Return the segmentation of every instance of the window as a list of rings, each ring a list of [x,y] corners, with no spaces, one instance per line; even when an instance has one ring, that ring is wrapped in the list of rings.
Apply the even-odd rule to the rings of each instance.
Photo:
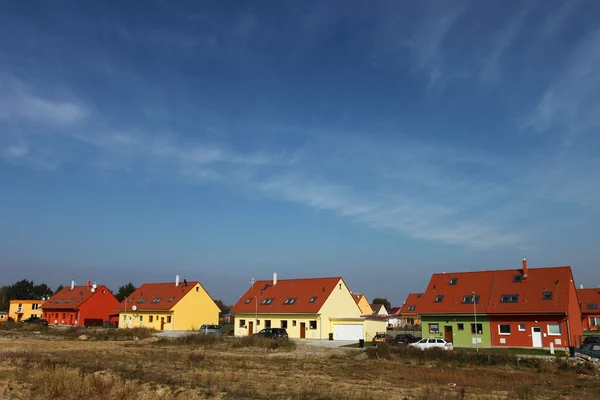
[[[548,334],[549,335],[553,335],[557,336],[562,334],[562,332],[560,324],[548,324],[547,328]]]
[[[246,323],[245,319],[240,319],[239,322],[239,327],[241,328],[245,327]]]
[[[588,309],[598,309],[598,304],[596,303],[588,303],[587,306]]]
[[[449,282],[449,285],[456,285],[458,280],[458,278],[451,278]]]
[[[272,303],[273,299],[274,298],[265,298],[261,303],[261,305],[267,305]]]
[[[137,303],[141,304],[142,303],[143,303],[148,299],[144,297],[139,299]]]
[[[196,287],[196,292],[199,292],[199,287]]]
[[[439,333],[439,324],[429,324],[429,333]]]
[[[460,331],[464,330],[464,324],[462,323],[458,323],[457,325],[457,329]]]
[[[444,297],[443,295],[438,295],[437,297],[436,295],[435,302],[438,303],[439,303],[443,301]]]
[[[314,303],[317,299],[319,297],[315,296],[313,297],[311,297],[310,301],[309,299],[309,303]]]
[[[526,324],[519,324],[518,326],[518,330],[521,331],[525,331],[526,329]]]
[[[480,296],[478,295],[472,296],[474,295],[467,295],[463,297],[462,303],[465,304],[479,303]]]
[[[74,300],[71,298],[70,298],[66,300],[65,303],[70,303]]]
[[[298,298],[287,298],[284,302],[283,304],[290,305],[295,303],[297,299]]]
[[[129,298],[128,301],[129,304],[131,302],[135,299],[133,298]]]
[[[141,314],[139,317],[139,322],[143,322],[143,317]]]
[[[416,308],[416,306],[412,305],[408,307],[408,311],[414,311]]]
[[[148,317],[149,319],[150,324],[152,321],[153,323],[153,316],[151,315]]]
[[[500,302],[505,303],[514,303],[518,302],[519,296],[518,294],[503,294],[501,297]]]
[[[265,328],[271,328],[271,320],[265,320]]]
[[[126,321],[126,315],[123,315],[123,321]]]
[[[600,322],[600,317],[591,317],[589,318],[590,326],[599,326]]]
[[[171,315],[167,316],[167,321],[165,322],[170,323],[171,323],[171,316],[169,316]]]
[[[63,321],[66,317],[66,313],[63,313],[62,316]]]
[[[161,298],[156,298],[151,302],[153,303],[157,303],[161,301],[163,299]]]
[[[281,328],[286,329],[287,329],[288,323],[287,325],[287,320],[282,320],[281,323]]]
[[[256,324],[259,325],[260,325],[260,320],[256,320]]]
[[[313,320],[309,321],[309,329],[317,329],[317,322],[316,320]]]
[[[63,299],[60,299],[56,301],[56,304],[59,304],[63,302]]]
[[[172,297],[168,300],[168,302],[172,302],[175,298],[174,296]]]
[[[543,292],[542,300],[552,300],[552,292]]]
[[[267,284],[269,283],[265,284],[261,290],[266,290],[268,288],[269,284]]]
[[[249,304],[252,300],[254,298],[247,298],[245,302],[245,304]]]
[[[523,279],[522,275],[518,274],[516,275],[514,275],[513,279],[513,283],[521,283],[522,281],[522,277]]]
[[[294,326],[295,328],[296,324],[296,320],[292,320],[292,326]]]
[[[32,310],[37,310],[39,308],[39,304],[33,304],[32,306]],[[68,299],[71,300],[72,302],[72,299]],[[66,301],[69,302],[71,301]]]
[[[477,333],[478,334],[482,334],[483,332],[482,328],[482,324],[478,323],[477,324],[477,332],[475,329],[475,324],[470,324],[471,326],[471,333],[473,334]]]
[[[498,326],[499,334],[502,335],[510,335],[511,333],[511,328],[509,324],[499,324]]]

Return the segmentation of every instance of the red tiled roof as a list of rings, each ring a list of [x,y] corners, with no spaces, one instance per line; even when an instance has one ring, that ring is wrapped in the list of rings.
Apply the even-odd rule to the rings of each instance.
[[[581,312],[587,314],[600,314],[600,310],[598,307],[600,304],[600,288],[589,288],[587,289],[577,289],[578,299],[581,305]],[[595,304],[597,308],[589,308],[589,306]]]
[[[460,314],[468,314],[473,312],[473,302],[463,303],[463,297],[472,295],[473,290],[479,298],[476,312],[492,314],[533,314],[563,313],[568,312],[570,287],[574,285],[570,266],[562,267],[538,268],[528,268],[527,278],[522,278],[521,282],[514,282],[515,276],[522,276],[522,269],[433,274],[426,291],[419,300],[417,314],[424,314],[453,313]],[[518,302],[501,302],[502,295],[518,295]],[[543,300],[543,292],[551,292],[551,299]],[[440,303],[435,301],[437,296],[444,296]],[[456,278],[455,284],[450,283]]]
[[[399,315],[400,313],[401,307],[392,307],[388,310],[388,314],[391,315]]]
[[[423,294],[419,293],[410,293],[407,297],[406,301],[404,303],[399,312],[400,315],[414,315],[418,314],[419,310],[418,304],[421,296]],[[412,310],[408,309],[413,306],[416,308]]]
[[[45,310],[55,309],[68,310],[75,310],[88,299],[97,292],[106,291],[111,292],[105,285],[98,285],[93,292],[92,288],[87,286],[75,286],[72,290],[70,286],[64,288],[42,304],[42,309]]]
[[[252,313],[256,312],[257,308],[259,313],[317,313],[321,308],[331,293],[342,279],[341,277],[332,277],[328,278],[316,278],[296,279],[278,280],[275,286],[272,280],[264,280],[255,282],[253,286],[244,294],[231,310],[231,313]],[[309,301],[313,298],[315,298],[313,302]],[[267,305],[268,299],[272,299]]]
[[[142,285],[134,292],[119,304],[119,307],[115,310],[131,310],[134,305],[141,311],[146,310],[169,310],[200,282],[193,281],[186,284],[181,281],[177,287],[175,282],[159,283],[146,283]]]

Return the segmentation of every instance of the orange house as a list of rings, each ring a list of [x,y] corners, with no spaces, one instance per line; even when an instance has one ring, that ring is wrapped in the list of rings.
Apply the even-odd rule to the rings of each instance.
[[[600,303],[600,288],[596,288],[584,289],[582,288],[577,290],[579,300],[583,329],[586,330],[598,330],[600,323],[600,310],[598,307]]]

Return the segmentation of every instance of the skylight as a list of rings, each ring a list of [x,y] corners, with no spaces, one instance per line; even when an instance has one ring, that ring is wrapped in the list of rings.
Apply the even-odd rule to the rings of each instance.
[[[518,302],[519,296],[518,294],[505,294],[501,296],[500,302],[505,303],[514,303]]]
[[[245,302],[245,304],[249,304],[252,300],[254,298],[247,298]]]
[[[471,295],[467,295],[463,297],[462,303],[465,304],[479,303],[480,297],[479,295],[474,295],[476,296]]]
[[[596,303],[588,303],[587,306],[588,309],[598,309],[598,304]]]
[[[175,298],[175,296],[171,297],[168,301],[168,302],[172,302]]]
[[[58,299],[56,302],[56,304],[59,304],[63,302],[63,299]]]
[[[156,298],[151,302],[153,303],[157,303],[161,301],[163,299],[161,298]]]
[[[314,303],[317,299],[319,297],[315,296],[313,297],[311,297],[309,301],[309,303]]]
[[[138,299],[138,303],[140,303],[140,304],[145,302],[145,301],[148,299],[144,297],[142,298],[139,300]]]
[[[283,305],[284,304],[290,305],[295,303],[297,299],[298,298],[288,298],[284,301]]]
[[[269,283],[265,284],[261,290],[266,290],[268,288],[269,284],[267,284]]]
[[[543,292],[543,294],[542,299],[545,300],[552,300],[552,292]]]
[[[267,305],[272,303],[273,299],[274,298],[265,298],[261,303],[261,305]]]
[[[65,303],[70,303],[74,300],[71,298],[70,298],[66,300]]]
[[[416,306],[412,305],[408,307],[408,311],[414,311],[416,308]]]
[[[449,285],[456,285],[458,280],[458,279],[456,276],[455,278],[451,278],[449,282]]]
[[[436,295],[435,302],[438,303],[439,303],[443,301],[444,297],[443,295],[438,295],[437,297]]]
[[[523,276],[519,274],[515,275],[514,274],[513,281],[514,283],[518,283],[522,282],[522,280]]]

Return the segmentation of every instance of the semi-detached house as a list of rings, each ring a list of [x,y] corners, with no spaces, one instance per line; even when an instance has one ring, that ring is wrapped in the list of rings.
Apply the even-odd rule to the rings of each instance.
[[[598,330],[600,325],[600,288],[579,288],[577,292],[580,304],[583,329],[586,330]]]
[[[426,291],[418,300],[419,314],[422,319],[422,337],[442,337],[452,341],[455,346],[473,346],[477,344],[486,347],[524,347],[543,348],[576,346],[582,333],[581,316],[576,289],[570,267],[528,268],[527,261],[523,260],[522,269],[516,269],[434,274],[431,279]]]
[[[334,340],[369,340],[378,332],[385,331],[385,320],[374,320],[369,316],[364,316],[344,281],[341,277],[294,279],[278,280],[275,273],[272,280],[263,280],[255,282],[240,298],[230,312],[235,315],[235,336],[251,335],[265,328],[285,328],[291,338],[328,339],[331,333]]]

